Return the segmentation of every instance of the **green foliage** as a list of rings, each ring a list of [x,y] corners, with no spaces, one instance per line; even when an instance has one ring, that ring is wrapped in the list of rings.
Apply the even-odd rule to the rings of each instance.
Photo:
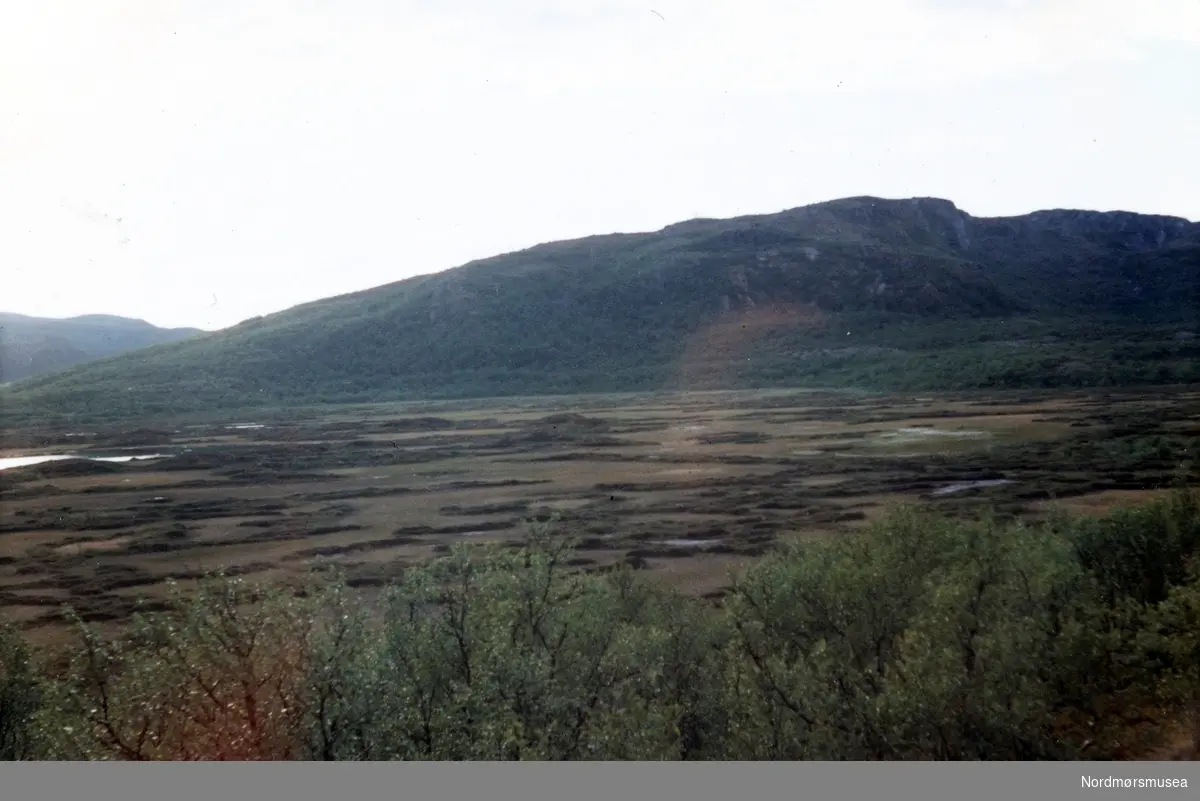
[[[312,639],[321,631],[322,592],[302,600],[281,591],[247,586],[242,580],[213,578],[188,595],[176,588],[169,612],[136,615],[128,633],[116,638],[103,638],[88,625],[76,619],[82,643],[72,652],[67,673],[56,685],[54,703],[43,724],[48,752],[55,759],[191,760],[196,759],[285,759],[299,756],[298,736],[308,721],[306,674]]]
[[[0,621],[0,760],[10,761],[31,758],[36,752],[34,717],[39,709],[41,690],[38,674],[32,660],[32,655],[18,630],[13,626]]]
[[[363,644],[354,672],[362,678],[355,692],[341,695],[335,711],[340,730],[355,733],[320,753],[327,758],[386,759],[592,759],[677,758],[704,753],[707,746],[704,685],[706,627],[681,601],[652,591],[626,573],[597,577],[565,570],[570,550],[538,531],[522,552],[459,550],[440,562],[407,572],[404,582],[384,596],[382,625]]]
[[[956,524],[907,511],[855,538],[798,544],[753,570],[735,594],[734,612],[740,655],[737,706],[745,716],[736,753],[743,758],[794,759],[1029,759],[1065,755],[1048,731],[1053,699],[1038,674],[1052,650],[1051,602],[1065,563],[1062,549],[1022,526],[1001,528],[992,523]]]
[[[412,568],[372,606],[365,605],[335,576],[320,576],[295,593],[218,577],[174,596],[166,611],[137,616],[125,635],[104,638],[83,623],[66,673],[40,679],[16,635],[0,640],[7,672],[0,676],[0,733],[7,758],[130,759],[519,760],[740,759],[967,760],[1113,758],[1143,755],[1183,724],[1200,744],[1200,584],[1195,571],[1197,498],[1181,489],[1171,498],[1094,521],[1059,519],[1048,525],[955,520],[903,507],[863,531],[786,543],[747,572],[719,608],[676,595],[624,568],[591,574],[571,568],[572,542],[536,525],[522,547],[461,547],[427,565]]]
[[[1096,577],[1109,605],[1124,597],[1141,603],[1156,604],[1166,600],[1170,589],[1181,584],[1187,574],[1190,560],[1200,551],[1200,510],[1195,493],[1179,492],[1165,499],[1126,509],[1118,509],[1105,518],[1080,522],[1074,542],[1080,562]]]
[[[1161,702],[1165,707],[1185,710],[1193,747],[1192,758],[1200,754],[1200,574],[1194,571],[1185,584],[1172,588],[1166,600],[1156,608],[1147,625],[1147,631],[1144,635],[1145,647],[1161,654],[1167,666],[1158,688]]]

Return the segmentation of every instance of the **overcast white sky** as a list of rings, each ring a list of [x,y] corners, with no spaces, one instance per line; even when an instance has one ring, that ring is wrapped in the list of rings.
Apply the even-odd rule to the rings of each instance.
[[[1200,0],[334,0],[6,0],[0,42],[0,309],[36,315],[121,314],[160,324],[216,328],[318,298],[378,285],[546,241],[616,231],[652,230],[683,219],[769,212],[848,195],[945,196],[975,215],[1015,214],[1050,207],[1120,209],[1200,218]]]

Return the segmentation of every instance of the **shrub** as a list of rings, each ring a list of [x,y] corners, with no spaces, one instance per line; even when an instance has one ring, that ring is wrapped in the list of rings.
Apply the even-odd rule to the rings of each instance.
[[[1189,562],[1200,548],[1200,500],[1195,492],[1184,490],[1172,493],[1168,498],[1114,511],[1104,518],[1079,521],[1074,538],[1079,561],[1096,579],[1107,602],[1111,604],[1123,598],[1130,598],[1141,603],[1159,603],[1165,600],[1172,586],[1180,584],[1186,576]]]
[[[354,758],[427,759],[591,759],[678,758],[711,749],[707,709],[696,693],[704,690],[706,621],[681,602],[633,580],[629,572],[593,576],[568,569],[570,546],[536,530],[523,551],[460,548],[429,566],[413,569],[383,599],[383,618],[355,671],[366,691],[344,696],[336,714],[358,733],[333,755]]]
[[[742,715],[733,755],[739,758],[800,759],[1028,759],[1067,755],[1050,733],[1052,700],[1040,671],[1053,649],[1053,595],[1067,569],[1062,548],[1021,526],[1000,527],[992,523],[955,523],[906,510],[860,534],[832,540],[799,542],[764,562],[735,590],[731,613],[738,633],[730,702]]]
[[[0,622],[0,760],[10,761],[29,758],[35,754],[35,731],[34,720],[40,704],[40,687],[37,674],[29,648],[15,626]]]
[[[783,544],[736,583],[723,609],[683,597],[639,579],[629,568],[590,573],[576,569],[572,541],[536,525],[522,548],[459,547],[427,565],[411,568],[369,608],[334,574],[291,591],[220,576],[203,581],[194,592],[175,591],[164,611],[139,614],[121,636],[105,637],[77,619],[80,639],[62,676],[43,678],[15,629],[0,628],[0,747],[3,758],[106,759],[542,760],[715,759],[1025,759],[1112,758],[1144,755],[1182,722],[1200,744],[1200,584],[1195,567],[1197,508],[1195,496],[1183,490],[1168,499],[1093,521],[1057,520],[1048,525],[955,520],[901,507],[862,531]]]
[[[195,592],[186,594],[176,589],[166,612],[135,615],[129,633],[107,640],[88,625],[76,619],[81,641],[71,654],[68,672],[56,686],[55,703],[45,725],[49,751],[55,759],[204,760],[290,759],[301,755],[302,732],[308,717],[307,677],[319,610],[315,595],[305,600],[279,590],[264,590],[234,578],[214,577],[203,582]]]

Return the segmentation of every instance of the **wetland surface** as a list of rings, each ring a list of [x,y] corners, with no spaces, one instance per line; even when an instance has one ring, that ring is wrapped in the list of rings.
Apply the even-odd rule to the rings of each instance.
[[[287,581],[320,564],[338,564],[354,586],[374,588],[460,541],[519,541],[531,521],[546,521],[579,540],[578,567],[592,570],[627,561],[697,595],[720,597],[732,571],[763,553],[781,536],[828,536],[871,519],[894,501],[928,504],[953,513],[1040,517],[1057,507],[1090,514],[1164,490],[1193,457],[1200,426],[1200,391],[891,395],[780,391],[601,396],[307,409],[243,420],[70,431],[9,430],[0,452],[0,601],[35,639],[53,639],[62,629],[61,606],[68,603],[92,621],[119,623],[142,597],[154,607],[171,579],[185,583],[215,569]]]

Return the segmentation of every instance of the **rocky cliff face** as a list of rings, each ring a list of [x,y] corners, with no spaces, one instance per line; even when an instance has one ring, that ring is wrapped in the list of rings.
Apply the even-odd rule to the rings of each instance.
[[[1176,217],[1137,214],[1123,211],[1104,212],[1069,210],[1037,211],[1024,217],[1026,224],[1060,232],[1066,235],[1120,244],[1134,250],[1150,250],[1184,242],[1200,244],[1200,224]]]

